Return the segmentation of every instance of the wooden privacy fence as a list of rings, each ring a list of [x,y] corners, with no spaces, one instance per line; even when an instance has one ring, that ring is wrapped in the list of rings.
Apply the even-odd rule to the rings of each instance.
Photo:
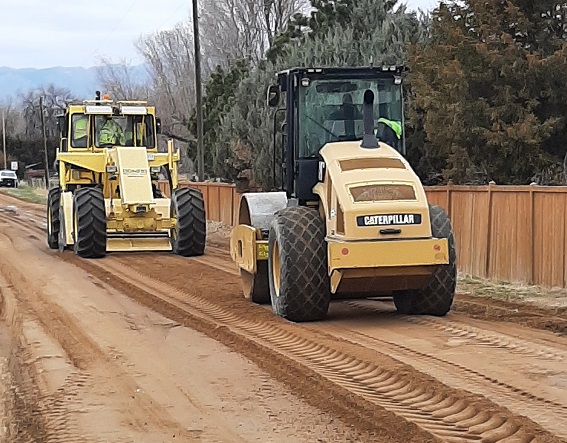
[[[442,206],[449,214],[453,225],[458,254],[459,271],[472,276],[511,282],[517,282],[552,287],[567,287],[567,272],[566,268],[567,238],[565,234],[565,225],[567,221],[567,187],[511,186],[493,186],[450,186],[427,187],[426,192],[430,202]],[[239,201],[234,185],[215,183],[185,183],[181,186],[189,185],[201,189],[205,199],[208,219],[222,222],[228,225],[234,224]],[[160,184],[160,188],[166,191],[167,183]]]
[[[180,182],[180,187],[186,187],[188,186],[200,189],[203,195],[205,203],[205,207],[208,220],[218,221],[230,226],[234,225],[236,214],[238,210],[239,197],[233,184],[229,184],[212,182]],[[169,183],[166,181],[159,181],[159,189],[169,197],[170,195]]]
[[[448,211],[453,225],[458,253],[458,266],[460,271],[474,276],[511,282],[519,282],[550,287],[566,287],[567,279],[565,256],[567,249],[565,230],[567,203],[567,187],[513,186],[499,186],[492,185],[479,187],[458,186],[431,187],[426,190],[431,203],[437,203]]]

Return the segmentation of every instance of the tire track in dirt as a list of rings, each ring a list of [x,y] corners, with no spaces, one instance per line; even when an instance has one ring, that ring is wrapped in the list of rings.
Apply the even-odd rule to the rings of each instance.
[[[548,346],[538,344],[498,333],[492,333],[487,330],[468,325],[444,318],[425,317],[400,316],[404,321],[421,326],[426,326],[449,334],[456,337],[469,339],[478,346],[500,349],[504,349],[514,354],[534,358],[560,362],[567,360],[567,352]],[[344,303],[350,306],[366,311],[385,312],[382,308],[372,306],[363,301],[345,301]]]
[[[20,375],[17,384],[15,411],[18,432],[14,440],[18,442],[75,443],[86,443],[99,441],[97,436],[86,433],[78,426],[76,416],[81,407],[81,394],[83,387],[93,382],[90,370],[97,366],[97,352],[89,348],[89,341],[84,339],[74,324],[60,317],[61,312],[56,305],[41,303],[42,309],[38,310],[28,296],[29,289],[21,286],[19,282],[23,277],[21,273],[16,273],[3,262],[0,266],[0,274],[5,276],[13,289],[13,298],[17,299],[19,322],[23,322],[23,316],[30,316],[41,324],[44,330],[50,332],[54,338],[61,346],[74,367],[59,388],[54,392],[49,394],[40,381],[39,373],[43,370],[36,367],[39,359],[29,351],[30,347],[22,330],[19,335],[19,352],[22,357],[13,366],[12,372]],[[127,441],[112,439],[118,443]]]
[[[544,345],[540,345],[520,339],[500,334],[493,334],[481,329],[471,326],[460,324],[453,321],[449,321],[443,322],[435,318],[407,318],[409,322],[419,325],[430,326],[435,329],[443,331],[455,336],[469,339],[477,342],[481,345],[491,348],[504,349],[516,354],[528,357],[553,361],[563,361],[567,360],[567,353]]]
[[[383,409],[376,409],[375,405],[358,398],[351,392],[308,370],[302,365],[268,349],[255,338],[251,338],[229,325],[213,320],[199,308],[195,308],[195,302],[188,294],[144,276],[134,269],[123,265],[109,257],[102,263],[97,262],[97,269],[72,255],[67,255],[66,259],[89,271],[139,302],[169,318],[203,333],[233,349],[256,363],[261,368],[283,383],[295,394],[319,409],[327,411],[341,418],[345,423],[370,436],[367,441],[418,442],[438,441],[433,435],[420,429],[416,425]],[[208,308],[220,315],[226,315],[225,311],[209,303]],[[195,273],[207,272],[207,268],[192,260],[198,266],[202,266]],[[122,268],[117,272],[115,267]],[[114,264],[109,268],[111,260]],[[177,298],[170,295],[176,294]]]
[[[458,294],[456,298],[453,310],[466,315],[470,317],[492,321],[505,321],[537,329],[545,330],[557,333],[563,335],[567,335],[567,308],[547,309],[536,306],[489,298],[485,299],[463,294]]]
[[[10,441],[26,443],[46,440],[48,433],[45,419],[41,412],[41,396],[38,385],[37,374],[29,363],[31,356],[27,350],[23,340],[21,316],[16,312],[15,303],[15,296],[9,284],[0,271],[0,311],[2,320],[8,327],[9,340],[11,349],[8,357],[7,366],[8,373],[5,379],[9,384],[10,393],[6,407],[8,416],[3,418],[6,422],[7,427],[6,431],[7,435],[6,441]]]
[[[522,442],[535,441],[537,433],[532,433],[535,424],[515,416],[508,411],[483,398],[449,388],[435,380],[420,380],[420,375],[410,366],[402,365],[403,371],[386,369],[387,365],[379,365],[348,352],[326,344],[327,340],[321,337],[313,337],[289,328],[265,321],[244,319],[206,299],[149,278],[117,261],[106,259],[103,264],[97,266],[141,291],[151,291],[154,296],[184,311],[190,311],[192,316],[199,316],[202,321],[220,324],[251,341],[260,339],[263,346],[303,365],[337,385],[355,394],[368,402],[404,418],[446,441],[496,441],[509,438]],[[547,438],[555,439],[549,433],[539,430]]]
[[[114,390],[123,393],[123,398],[129,398],[131,392],[138,392],[136,383],[118,367],[109,361],[109,357],[84,332],[67,312],[56,303],[49,301],[49,296],[27,278],[27,271],[13,264],[10,258],[0,255],[0,286],[5,296],[6,288],[10,287],[10,297],[15,308],[13,331],[20,341],[18,356],[14,361],[12,372],[17,376],[15,393],[16,441],[58,443],[85,443],[99,441],[100,435],[86,432],[77,424],[77,418],[85,406],[81,400],[83,389],[93,389],[99,373],[112,374]],[[61,346],[72,367],[62,384],[52,394],[39,382],[42,369],[37,366],[41,359],[51,356],[33,356],[24,329],[24,322],[36,322],[45,333]],[[137,393],[135,401],[129,402],[130,416],[144,417],[144,426],[150,425],[181,437],[187,434],[179,424],[173,421],[167,412],[157,405],[146,394]],[[33,242],[41,241],[34,235],[34,228],[17,226],[17,232],[28,231]],[[0,241],[6,243],[12,237],[4,229],[0,234]],[[112,434],[112,441],[117,443],[132,441]]]
[[[492,400],[518,414],[524,415],[532,419],[551,432],[563,438],[567,438],[567,430],[564,425],[567,421],[567,406],[557,402],[538,396],[467,367],[438,357],[415,350],[401,344],[382,339],[345,327],[327,324],[324,328],[325,332],[344,338],[366,347],[379,348],[398,360],[411,365],[422,372],[427,373],[438,379],[442,379],[451,386],[481,395],[490,392]],[[317,325],[312,329],[319,329]]]
[[[509,414],[486,415],[486,410],[454,396],[428,392],[406,380],[408,378],[390,371],[386,371],[375,365],[337,350],[332,347],[322,347],[316,342],[296,335],[288,331],[282,335],[274,334],[273,326],[240,321],[233,315],[202,298],[197,308],[225,324],[248,332],[251,337],[260,336],[270,343],[276,350],[286,350],[292,358],[303,357],[314,371],[324,375],[336,384],[370,401],[407,418],[447,441],[475,441],[481,439],[489,441],[497,441],[501,438],[511,438],[515,441],[532,441],[533,436],[529,434],[521,423],[514,423]],[[213,262],[226,271],[225,261],[221,258],[213,260],[193,259],[209,266]],[[111,269],[113,275],[119,274],[123,280],[132,273],[124,273],[122,264],[118,269]],[[141,289],[155,280],[143,281]],[[190,302],[182,309],[195,308]],[[185,299],[188,294],[179,292]],[[161,293],[159,297],[165,297],[166,293]],[[421,411],[415,412],[416,405]],[[158,289],[164,286],[160,284]]]

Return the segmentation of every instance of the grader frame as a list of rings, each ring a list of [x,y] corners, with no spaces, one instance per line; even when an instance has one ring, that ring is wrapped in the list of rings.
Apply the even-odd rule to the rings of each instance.
[[[49,191],[47,209],[48,227],[47,238],[50,248],[63,250],[71,246],[75,253],[84,258],[104,257],[109,251],[172,251],[184,256],[200,255],[204,253],[206,237],[206,227],[204,201],[199,189],[179,188],[178,174],[179,152],[174,149],[173,141],[168,139],[166,152],[159,152],[157,135],[160,131],[160,121],[155,115],[155,108],[142,101],[114,101],[100,98],[98,91],[96,99],[69,105],[64,115],[58,118],[60,144],[57,154],[59,185]],[[172,194],[170,199],[163,196],[157,185],[160,172],[167,177]],[[116,137],[113,143],[103,143],[101,134],[107,124],[122,135]]]

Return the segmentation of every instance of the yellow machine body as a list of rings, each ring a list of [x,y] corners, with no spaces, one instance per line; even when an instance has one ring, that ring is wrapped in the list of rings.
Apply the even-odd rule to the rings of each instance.
[[[387,293],[392,291],[418,288],[424,285],[436,265],[447,264],[449,259],[447,239],[432,239],[427,198],[420,180],[402,155],[382,142],[379,149],[365,149],[355,142],[330,143],[320,150],[326,166],[324,181],[316,185],[314,191],[320,197],[321,213],[326,218],[329,272],[332,292],[376,292],[376,287]],[[397,214],[409,214],[401,218]]]
[[[395,291],[420,288],[425,286],[436,266],[449,263],[448,239],[432,238],[427,198],[420,180],[403,156],[388,145],[381,143],[379,149],[363,149],[358,142],[336,142],[325,145],[320,152],[326,167],[313,191],[320,199],[314,202],[326,224],[328,264],[331,292],[337,296],[349,296],[390,295]],[[259,268],[258,263],[268,259],[268,243],[266,232],[275,213],[287,206],[287,200],[283,192],[244,194],[241,200],[238,225],[232,230],[230,248],[232,258],[245,273],[255,274]],[[399,214],[405,214],[406,219],[400,218]]]
[[[179,153],[174,148],[172,139],[168,141],[167,152],[158,152],[157,146],[155,108],[142,102],[113,102],[99,100],[77,105],[70,105],[59,124],[64,130],[57,156],[61,196],[63,238],[67,246],[74,245],[73,190],[98,184],[103,188],[106,213],[107,251],[168,251],[172,249],[170,238],[171,230],[177,221],[171,215],[171,199],[162,197],[156,198],[154,191],[161,167],[166,166],[170,174],[172,190],[178,187],[178,172]],[[134,136],[137,141],[128,146],[96,146],[95,119],[101,116],[118,116],[124,118],[138,118],[139,123]],[[84,130],[86,141],[76,142],[73,126],[77,118],[84,118],[86,122]],[[146,122],[154,128],[150,131],[144,128]],[[139,141],[144,138],[146,142],[143,146]]]

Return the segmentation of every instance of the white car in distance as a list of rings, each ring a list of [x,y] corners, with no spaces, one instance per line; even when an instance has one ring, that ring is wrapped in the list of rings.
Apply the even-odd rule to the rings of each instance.
[[[16,174],[15,171],[7,170],[1,170],[0,173],[0,187],[10,187],[17,188],[19,183],[18,184],[18,179]]]

